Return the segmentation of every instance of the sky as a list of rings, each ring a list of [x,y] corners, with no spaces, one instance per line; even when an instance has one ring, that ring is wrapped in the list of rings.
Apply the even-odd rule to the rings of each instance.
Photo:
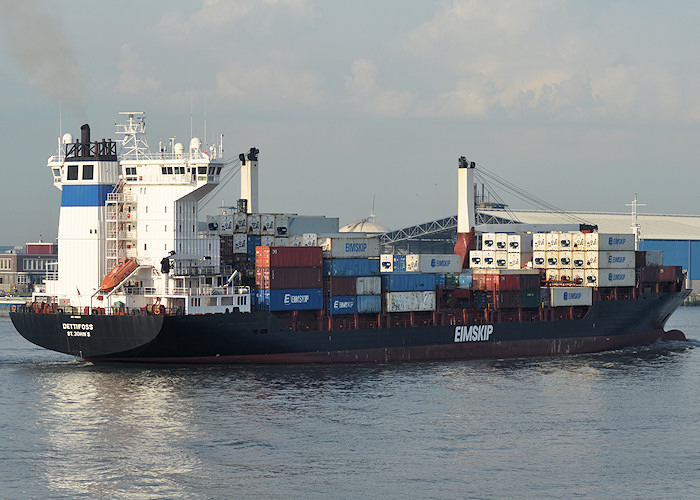
[[[187,145],[191,130],[207,144],[224,134],[225,153],[230,159],[254,146],[260,150],[260,211],[338,216],[342,225],[368,216],[373,206],[378,222],[393,230],[457,214],[457,160],[461,155],[562,210],[627,212],[636,192],[647,213],[700,214],[698,159],[700,150],[700,3],[692,1],[540,1],[468,0],[438,1],[222,0],[182,1],[0,0],[1,127],[0,244],[13,245],[56,238],[60,192],[54,187],[46,161],[55,152],[61,131],[78,137],[81,124],[90,123],[93,139],[113,138],[119,111],[146,111],[150,148],[173,137]],[[216,204],[235,205],[241,180],[237,177],[222,190]],[[514,208],[533,208],[504,192],[499,195]]]

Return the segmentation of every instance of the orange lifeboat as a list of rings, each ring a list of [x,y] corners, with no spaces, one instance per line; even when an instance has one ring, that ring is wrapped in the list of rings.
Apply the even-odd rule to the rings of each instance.
[[[116,266],[106,275],[101,284],[101,289],[105,292],[109,292],[112,290],[135,270],[138,268],[138,263],[132,259],[128,258],[121,258]]]

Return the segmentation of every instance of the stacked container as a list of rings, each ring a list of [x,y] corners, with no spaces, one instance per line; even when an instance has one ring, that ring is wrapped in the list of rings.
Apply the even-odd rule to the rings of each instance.
[[[247,233],[247,214],[240,212],[234,214],[233,217],[234,222],[233,223],[233,229],[234,233]]]
[[[553,284],[564,285],[571,284],[603,287],[626,286],[635,286],[635,268],[634,235],[628,234],[587,233],[579,232],[533,233],[533,251],[532,268],[545,270],[546,280]]]
[[[317,241],[323,252],[323,271],[328,313],[332,315],[361,313],[381,313],[381,292],[379,248],[379,238],[341,236],[332,237],[318,237]]]
[[[532,260],[533,244],[533,235],[528,233],[482,233],[482,249],[471,251],[469,255],[469,267],[473,269],[520,269],[529,266]]]
[[[435,309],[436,301],[436,295],[435,291],[437,284],[437,277],[435,273],[391,273],[382,276],[382,288],[386,293],[386,308],[388,312],[431,311]]]
[[[606,233],[586,233],[585,238],[585,284],[589,286],[606,287],[627,287],[634,286],[636,281],[635,264],[636,258],[634,250],[634,235],[630,234]]]
[[[532,261],[533,253],[533,238],[532,234],[526,233],[520,234],[508,234],[508,258],[507,269],[520,269],[525,267]]]
[[[258,307],[272,311],[313,310],[322,309],[323,305],[322,276],[322,253],[320,247],[292,247],[258,246],[255,251],[255,264],[256,284],[258,288]]]
[[[479,300],[488,304],[492,303],[497,307],[502,309],[513,308],[535,308],[540,306],[540,272],[536,270],[486,270],[472,275],[472,288],[475,292],[474,301],[476,308]]]

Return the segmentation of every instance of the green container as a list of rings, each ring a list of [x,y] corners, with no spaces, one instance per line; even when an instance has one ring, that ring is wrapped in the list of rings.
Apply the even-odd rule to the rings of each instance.
[[[454,289],[458,287],[459,281],[459,273],[447,273],[445,279],[445,288],[448,289]]]
[[[523,308],[540,308],[540,290],[538,289],[536,290],[522,290],[520,296],[520,306]]]

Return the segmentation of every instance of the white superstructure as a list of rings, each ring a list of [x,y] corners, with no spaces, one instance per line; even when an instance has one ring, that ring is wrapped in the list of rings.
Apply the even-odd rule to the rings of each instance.
[[[143,112],[124,112],[125,122],[116,126],[120,141],[106,140],[91,142],[89,125],[82,125],[80,139],[74,142],[69,134],[64,135],[59,153],[49,158],[48,165],[52,172],[55,186],[62,190],[58,236],[58,280],[47,282],[46,295],[58,297],[62,306],[85,307],[107,307],[118,301],[130,308],[165,302],[168,307],[196,308],[200,301],[189,304],[186,296],[229,292],[230,287],[220,290],[220,243],[218,235],[197,232],[198,202],[218,185],[227,168],[234,168],[224,161],[222,143],[203,150],[200,139],[192,138],[187,149],[173,139],[157,152],[151,152],[145,140],[145,117]],[[101,288],[102,280],[124,257],[138,262],[138,268],[124,283],[106,294]],[[173,268],[170,272],[162,272],[163,261]]]

